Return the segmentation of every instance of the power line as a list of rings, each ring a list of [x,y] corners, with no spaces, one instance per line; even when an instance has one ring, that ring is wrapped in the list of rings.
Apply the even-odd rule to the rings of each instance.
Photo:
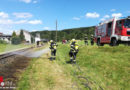
[[[57,43],[57,19],[56,21],[56,36],[55,39]]]

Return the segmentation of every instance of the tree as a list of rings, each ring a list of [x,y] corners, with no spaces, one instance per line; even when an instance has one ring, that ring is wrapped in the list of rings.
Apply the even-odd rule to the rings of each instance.
[[[17,32],[13,31],[12,37],[16,37],[16,33]]]
[[[84,34],[87,34],[88,35],[88,39],[90,39],[91,34],[94,34],[95,27],[93,25],[92,27],[88,27],[74,28],[70,29],[58,30],[58,39],[57,37],[58,41],[63,41],[61,40],[65,39],[69,40],[73,38],[78,39],[82,39],[80,40],[84,39]],[[35,33],[40,33],[41,37],[42,38],[51,40],[55,40],[55,31],[53,30],[51,31],[38,31],[30,33],[34,36],[37,34]]]
[[[34,37],[31,37],[31,43],[34,43],[35,41]]]
[[[21,43],[21,41],[20,37],[16,36],[14,38],[13,36],[11,40],[12,44],[15,44],[16,45]]]
[[[21,42],[25,41],[25,37],[22,29],[20,32],[19,38],[20,36]]]

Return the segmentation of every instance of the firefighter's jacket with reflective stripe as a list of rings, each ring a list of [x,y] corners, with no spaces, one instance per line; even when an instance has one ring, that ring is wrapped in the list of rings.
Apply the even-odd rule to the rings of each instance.
[[[57,44],[52,42],[50,45],[50,49],[57,49],[58,44],[57,46]]]
[[[78,52],[78,50],[79,46],[77,45],[71,45],[71,47],[70,51],[73,53]]]

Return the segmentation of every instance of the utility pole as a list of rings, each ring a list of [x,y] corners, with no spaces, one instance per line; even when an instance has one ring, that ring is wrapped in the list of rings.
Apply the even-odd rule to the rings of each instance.
[[[56,39],[55,39],[57,43],[57,19],[56,21]]]

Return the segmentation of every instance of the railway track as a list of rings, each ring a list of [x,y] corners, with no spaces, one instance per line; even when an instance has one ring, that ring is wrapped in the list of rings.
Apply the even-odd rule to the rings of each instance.
[[[20,78],[16,75],[22,72],[20,72],[20,71],[25,69],[28,65],[28,64],[31,59],[24,56],[25,54],[30,52],[33,47],[29,47],[31,48],[25,48],[13,51],[7,52],[0,54],[0,76],[2,76],[4,80],[5,85],[4,87],[0,87],[0,90],[7,90],[7,89],[3,89],[5,88],[9,88],[8,89],[9,90],[16,90],[17,86],[18,78]],[[11,83],[13,84],[10,84]]]
[[[2,60],[12,56],[18,55],[33,48],[34,47],[29,47],[31,48],[26,48],[18,50],[8,52],[0,54],[0,60]]]

